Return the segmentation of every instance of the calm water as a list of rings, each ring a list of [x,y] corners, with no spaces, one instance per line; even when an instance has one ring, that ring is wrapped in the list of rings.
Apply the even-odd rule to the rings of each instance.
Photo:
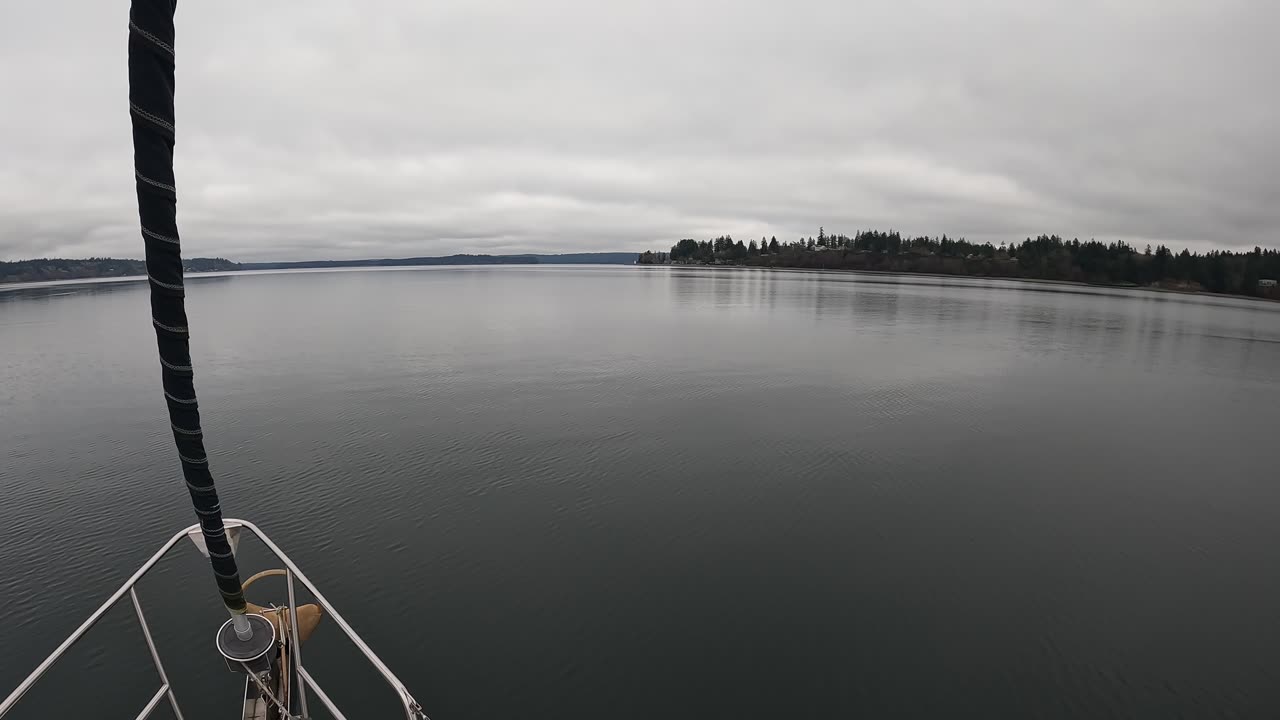
[[[1276,451],[1280,421],[1280,306],[1221,299],[956,279],[677,269],[524,267],[275,274],[193,279],[188,288],[197,376],[213,468],[229,515],[252,518],[291,553],[440,720],[480,718],[939,717],[1275,717],[1280,711],[1280,504]],[[6,693],[102,598],[191,515],[168,434],[144,284],[114,283],[0,291],[0,649],[0,694]],[[232,718],[237,682],[211,656],[220,610],[204,560],[184,546],[140,587],[187,718]],[[157,683],[126,603],[25,704],[19,716],[133,717]],[[332,626],[322,627],[305,654],[316,675],[353,717],[395,716],[391,696],[365,671],[343,676],[354,654]],[[241,550],[249,571],[266,566],[259,547]],[[280,587],[263,583],[250,596],[278,600]]]

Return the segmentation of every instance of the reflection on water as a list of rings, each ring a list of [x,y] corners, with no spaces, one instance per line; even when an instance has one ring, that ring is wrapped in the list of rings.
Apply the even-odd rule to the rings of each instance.
[[[491,267],[246,275],[193,279],[188,290],[197,378],[214,469],[230,513],[253,517],[297,558],[437,717],[929,717],[1266,716],[1275,705],[1280,577],[1265,570],[1280,561],[1272,444],[1280,406],[1280,306],[1238,300],[995,280],[693,268]],[[0,595],[6,602],[0,686],[11,686],[119,580],[190,515],[167,436],[144,283],[126,282],[0,290],[0,528]],[[189,552],[168,563],[142,593],[180,693],[231,698],[235,684],[204,651],[219,611],[204,562]],[[27,717],[136,712],[154,687],[125,609],[67,664],[65,682],[91,667],[90,690],[33,696]],[[351,650],[322,628],[307,658],[338,699],[373,716],[394,706],[375,680],[336,683]],[[187,718],[222,717],[223,700],[186,705]],[[265,562],[251,546],[242,559],[250,570]]]

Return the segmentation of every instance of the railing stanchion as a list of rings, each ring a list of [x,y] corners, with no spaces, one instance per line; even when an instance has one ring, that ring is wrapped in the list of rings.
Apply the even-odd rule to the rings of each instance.
[[[297,607],[292,570],[286,569],[291,641],[290,646],[290,657],[296,671],[302,671],[301,644],[296,615]],[[307,701],[305,682],[298,682],[297,687],[299,694],[300,708],[304,717],[310,717]]]
[[[129,594],[145,640],[160,678],[165,687],[172,709],[177,720],[184,720],[171,687],[144,615],[135,587],[130,587]]]
[[[346,720],[345,716],[337,707],[320,686],[315,681],[305,669],[299,669],[299,674],[305,684],[310,686],[315,692],[317,696],[329,711],[334,716],[335,720]]]

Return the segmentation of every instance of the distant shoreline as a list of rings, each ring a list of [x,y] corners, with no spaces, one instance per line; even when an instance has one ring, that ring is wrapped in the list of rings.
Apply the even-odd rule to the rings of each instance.
[[[638,268],[663,268],[724,271],[762,271],[781,272],[912,277],[916,276],[933,278],[984,281],[1005,281],[1056,286],[1115,289],[1210,298],[1227,298],[1268,303],[1280,303],[1278,299],[1264,297],[1193,290],[1182,290],[1149,286],[1097,283],[1081,281],[1012,277],[969,275],[890,270],[836,269],[741,265],[711,265],[684,263],[658,264],[637,264]]]
[[[916,277],[926,277],[944,280],[1003,281],[1047,286],[1128,290],[1204,298],[1223,298],[1277,304],[1280,300],[1262,297],[1212,292],[1062,280],[964,275],[901,271],[777,267],[730,265],[672,264],[654,265],[611,263],[580,263],[488,263],[437,265],[339,266],[288,268],[257,268],[184,273],[186,278],[192,279],[230,277],[239,275],[302,274],[318,273],[411,270],[429,268],[476,268],[592,265],[610,267],[633,267],[646,271],[662,268],[683,271],[695,270],[721,272],[762,271],[791,273]],[[0,293],[24,289],[146,281],[146,275],[91,277],[0,283]]]
[[[183,260],[184,272],[191,275],[225,272],[246,272],[272,270],[454,266],[532,265],[553,264],[587,264],[632,265],[640,254],[633,252],[585,252],[579,253],[500,255],[478,255],[458,254],[446,256],[343,260],[326,260],[240,263],[222,258],[193,257]],[[44,282],[141,277],[146,275],[145,263],[141,260],[116,258],[39,258],[19,261],[0,261],[0,286]]]
[[[681,239],[667,251],[643,253],[637,262],[644,265],[713,265],[1000,278],[1080,284],[1101,287],[1149,289],[1194,294],[1201,293],[1280,300],[1280,250],[1255,247],[1250,251],[1213,250],[1200,255],[1185,249],[1176,253],[1165,245],[1140,249],[1121,241],[1111,242],[1068,240],[1058,235],[1043,234],[1010,244],[977,243],[944,235],[907,237],[897,231],[861,230],[853,235],[827,234],[822,227],[816,236],[783,243],[774,238],[746,243],[725,234],[710,240]]]
[[[366,266],[343,266],[288,268],[254,268],[246,269],[184,272],[184,278],[193,279],[280,274],[318,274],[322,273],[407,271],[427,269],[464,269],[504,267],[563,267],[584,266],[607,267],[634,267],[634,263],[626,266],[620,263],[557,263],[548,262],[544,263],[530,263],[422,265]],[[0,292],[32,288],[142,282],[148,280],[145,274],[131,275],[70,278],[13,282],[0,282]]]

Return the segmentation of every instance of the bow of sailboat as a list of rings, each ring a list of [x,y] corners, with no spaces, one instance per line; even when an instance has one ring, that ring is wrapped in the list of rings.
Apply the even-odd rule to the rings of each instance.
[[[302,662],[302,607],[297,604],[298,585],[309,594],[328,622],[340,631],[394,693],[408,720],[425,720],[427,716],[406,686],[357,633],[348,621],[296,564],[265,532],[250,521],[227,518],[223,522],[234,544],[245,531],[258,540],[284,571],[287,591],[287,609],[297,608],[298,625],[290,621],[285,624],[282,642],[290,643],[297,652],[288,660],[297,700],[313,694],[333,717],[343,720],[347,717]],[[129,597],[138,625],[138,630],[147,644],[160,685],[150,701],[136,717],[147,718],[162,704],[169,704],[175,718],[183,719],[180,702],[155,644],[143,605],[137,591],[137,585],[185,539],[192,539],[198,549],[201,545],[193,539],[201,535],[201,526],[197,524],[178,531],[145,561],[0,703],[0,718],[5,717],[69,650],[83,640],[108,612]],[[291,714],[275,716],[293,719],[310,717],[299,701]],[[202,705],[212,702],[207,698],[200,698],[195,701]],[[219,706],[230,699],[214,699]],[[196,651],[212,652],[211,648],[197,648]],[[253,683],[248,677],[245,685]]]

